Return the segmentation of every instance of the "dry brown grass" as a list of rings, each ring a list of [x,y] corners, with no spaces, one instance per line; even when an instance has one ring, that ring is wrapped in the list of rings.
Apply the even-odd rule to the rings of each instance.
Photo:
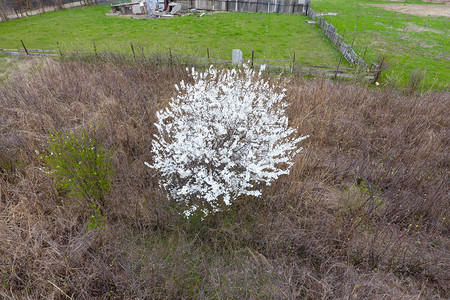
[[[157,186],[157,175],[142,163],[151,160],[151,140],[154,133],[155,111],[163,107],[174,93],[173,85],[182,79],[190,80],[183,68],[144,64],[140,65],[46,61],[42,67],[31,75],[11,77],[8,83],[0,87],[0,298],[11,299],[162,299],[259,299],[263,298],[312,299],[446,299],[449,295],[449,111],[450,103],[448,93],[407,96],[387,90],[373,90],[353,84],[286,78],[291,123],[303,134],[311,134],[289,176],[282,178],[266,189],[261,199],[243,198],[228,211],[208,217],[204,222],[187,221],[179,217],[176,207],[166,199]],[[94,125],[101,125],[94,133],[106,148],[114,149],[113,166],[116,170],[110,195],[106,202],[107,224],[104,229],[85,230],[90,210],[86,204],[55,188],[35,150],[42,151],[47,141],[47,134],[54,129],[76,132],[82,129],[94,130]]]

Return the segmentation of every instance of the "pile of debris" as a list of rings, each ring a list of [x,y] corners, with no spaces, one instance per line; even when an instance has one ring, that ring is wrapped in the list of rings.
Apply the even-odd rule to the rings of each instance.
[[[172,2],[169,0],[140,0],[142,1],[120,4],[111,4],[112,13],[106,15],[119,16],[123,15],[126,16],[139,16],[153,18],[169,18],[181,13],[180,12],[182,7],[180,3]]]

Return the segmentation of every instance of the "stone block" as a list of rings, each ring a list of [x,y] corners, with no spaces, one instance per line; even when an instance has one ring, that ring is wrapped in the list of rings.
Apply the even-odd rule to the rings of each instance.
[[[233,49],[232,52],[232,65],[234,65],[241,66],[243,63],[243,54],[241,50],[239,49]]]

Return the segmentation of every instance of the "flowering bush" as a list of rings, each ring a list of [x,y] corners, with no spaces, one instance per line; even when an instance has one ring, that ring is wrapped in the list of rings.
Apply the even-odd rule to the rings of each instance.
[[[211,67],[202,74],[192,69],[193,84],[181,83],[175,86],[179,93],[170,103],[168,108],[157,112],[158,123],[155,124],[158,130],[152,145],[154,156],[154,164],[145,164],[160,171],[161,175],[160,183],[174,199],[187,205],[185,212],[187,216],[198,209],[206,213],[217,211],[224,205],[229,205],[240,195],[261,196],[261,183],[268,185],[281,175],[289,173],[293,156],[303,149],[296,145],[308,136],[295,137],[295,129],[288,127],[288,119],[285,115],[284,90],[278,93],[270,84],[246,66],[242,71],[228,70],[219,71]]]

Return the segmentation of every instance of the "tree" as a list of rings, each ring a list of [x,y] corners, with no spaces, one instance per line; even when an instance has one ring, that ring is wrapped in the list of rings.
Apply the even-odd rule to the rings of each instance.
[[[6,4],[5,6],[4,0],[0,0],[0,19],[1,19],[0,21],[7,21],[8,19],[8,14],[5,8]]]
[[[293,158],[302,148],[296,145],[308,136],[296,137],[296,130],[288,126],[288,119],[285,114],[284,90],[277,92],[275,88],[246,66],[240,72],[234,69],[219,71],[211,67],[203,73],[192,70],[193,84],[187,84],[183,81],[175,86],[178,92],[177,98],[172,98],[167,108],[157,112],[158,121],[156,125],[158,132],[152,144],[152,151],[154,155],[154,163],[146,165],[157,170],[161,173],[160,185],[167,190],[169,197],[187,205],[184,213],[188,216],[198,209],[206,214],[222,209],[225,205],[229,205],[241,195],[260,196],[263,183],[268,185],[281,175],[289,173]]]

